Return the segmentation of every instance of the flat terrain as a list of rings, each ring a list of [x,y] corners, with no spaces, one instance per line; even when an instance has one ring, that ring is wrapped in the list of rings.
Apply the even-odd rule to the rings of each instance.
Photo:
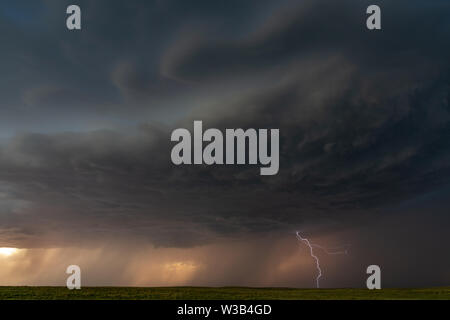
[[[252,300],[271,300],[275,299],[286,300],[309,300],[362,299],[366,300],[381,299],[441,299],[450,300],[450,287],[427,288],[417,289],[385,289],[379,290],[357,289],[306,289],[284,288],[262,288],[228,287],[217,288],[203,287],[151,287],[147,288],[129,287],[86,287],[79,290],[69,290],[64,287],[0,287],[0,300],[8,299],[31,300],[81,300],[115,299],[138,300],[173,300],[177,299],[196,300],[231,300],[235,299]]]

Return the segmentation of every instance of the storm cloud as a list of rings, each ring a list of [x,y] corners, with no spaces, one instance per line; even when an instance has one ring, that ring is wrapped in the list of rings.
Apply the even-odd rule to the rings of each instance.
[[[0,246],[30,249],[101,246],[105,243],[138,244],[181,250],[195,250],[225,242],[284,237],[300,229],[322,238],[331,233],[366,245],[378,253],[383,246],[374,240],[386,226],[372,221],[405,221],[414,231],[432,203],[426,196],[437,192],[447,194],[450,173],[450,42],[449,1],[383,1],[383,30],[374,32],[365,29],[367,1],[315,1],[227,1],[225,5],[202,0],[188,5],[183,1],[124,2],[114,1],[79,2],[83,12],[83,30],[74,33],[64,29],[65,1],[44,1],[32,14],[21,5],[11,2],[0,6],[2,34],[7,37],[0,58],[7,77],[0,79],[2,98],[0,116]],[[202,120],[205,128],[278,128],[280,132],[280,170],[276,176],[260,176],[254,166],[174,166],[170,159],[170,133],[179,126],[192,130],[193,120]],[[428,232],[448,242],[439,226],[448,222],[444,202],[430,214]],[[219,280],[215,276],[172,283],[239,283],[234,274]],[[418,277],[417,284],[438,283],[449,279],[445,269],[427,282],[425,272]],[[274,282],[253,280],[247,284],[288,285],[291,276],[276,276]],[[418,199],[425,203],[419,211],[404,205]],[[404,253],[405,260],[416,258],[398,245],[393,254]],[[354,246],[361,254],[360,264],[368,259],[362,244]],[[410,285],[405,278],[390,279],[392,284]],[[121,281],[142,284],[153,283],[124,277]],[[405,239],[389,229],[389,240]],[[269,264],[260,269],[263,275],[276,266]],[[365,227],[371,239],[361,239]],[[240,265],[253,265],[247,260]]]

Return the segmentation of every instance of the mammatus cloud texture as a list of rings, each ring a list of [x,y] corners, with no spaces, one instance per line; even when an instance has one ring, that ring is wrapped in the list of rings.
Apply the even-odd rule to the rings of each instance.
[[[367,1],[228,1],[222,4],[206,1],[191,3],[175,0],[139,2],[107,1],[80,1],[84,17],[82,32],[68,32],[63,26],[66,1],[45,1],[30,7],[10,1],[0,4],[0,29],[5,40],[0,58],[4,70],[1,82],[0,137],[0,246],[24,248],[0,270],[0,284],[56,284],[65,274],[57,275],[60,266],[81,261],[90,272],[88,284],[159,285],[167,284],[312,286],[313,265],[295,239],[295,230],[301,230],[326,245],[352,242],[350,255],[333,259],[324,257],[328,267],[325,286],[364,286],[366,266],[374,263],[386,268],[386,286],[448,285],[450,260],[446,252],[449,224],[447,195],[450,176],[450,29],[448,1],[381,1],[384,29],[373,33],[365,28]],[[260,176],[258,166],[174,166],[170,159],[170,132],[179,126],[192,130],[193,120],[202,120],[205,128],[280,128],[280,172],[274,176]],[[33,273],[21,261],[33,261],[42,268]]]

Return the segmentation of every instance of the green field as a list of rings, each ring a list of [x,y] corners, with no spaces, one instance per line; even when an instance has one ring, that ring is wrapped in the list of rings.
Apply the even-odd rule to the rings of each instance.
[[[0,287],[0,300],[81,300],[113,299],[148,300],[172,300],[176,299],[197,300],[223,300],[227,299],[260,300],[271,300],[275,299],[288,300],[321,300],[362,299],[366,300],[381,299],[440,299],[450,300],[450,287],[411,289],[386,289],[378,290],[356,289],[305,289],[283,288],[262,288],[228,287],[217,288],[203,287],[154,287],[148,288],[126,287],[86,287],[79,290],[69,290],[64,287]]]

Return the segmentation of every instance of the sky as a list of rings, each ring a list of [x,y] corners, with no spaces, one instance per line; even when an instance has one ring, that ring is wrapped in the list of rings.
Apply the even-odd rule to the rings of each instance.
[[[380,265],[383,287],[417,287],[450,285],[449,227],[450,189],[450,2],[446,0],[376,1],[382,11],[382,30],[371,31],[366,28],[366,8],[373,3],[365,0],[189,1],[178,0],[128,1],[3,0],[0,5],[0,247],[17,249],[12,255],[0,254],[0,285],[65,285],[67,265],[80,265],[83,285],[160,286],[170,285],[315,287],[316,268],[307,247],[296,239],[296,232],[327,248],[347,247],[345,255],[328,255],[317,249],[323,273],[321,287],[366,287],[367,265]],[[203,120],[203,128],[278,128],[280,133],[280,171],[274,176],[259,176],[259,166],[175,165],[171,162],[171,132],[178,127],[193,131],[193,120]],[[72,3],[81,6],[82,30],[70,31],[66,28],[66,7]]]

